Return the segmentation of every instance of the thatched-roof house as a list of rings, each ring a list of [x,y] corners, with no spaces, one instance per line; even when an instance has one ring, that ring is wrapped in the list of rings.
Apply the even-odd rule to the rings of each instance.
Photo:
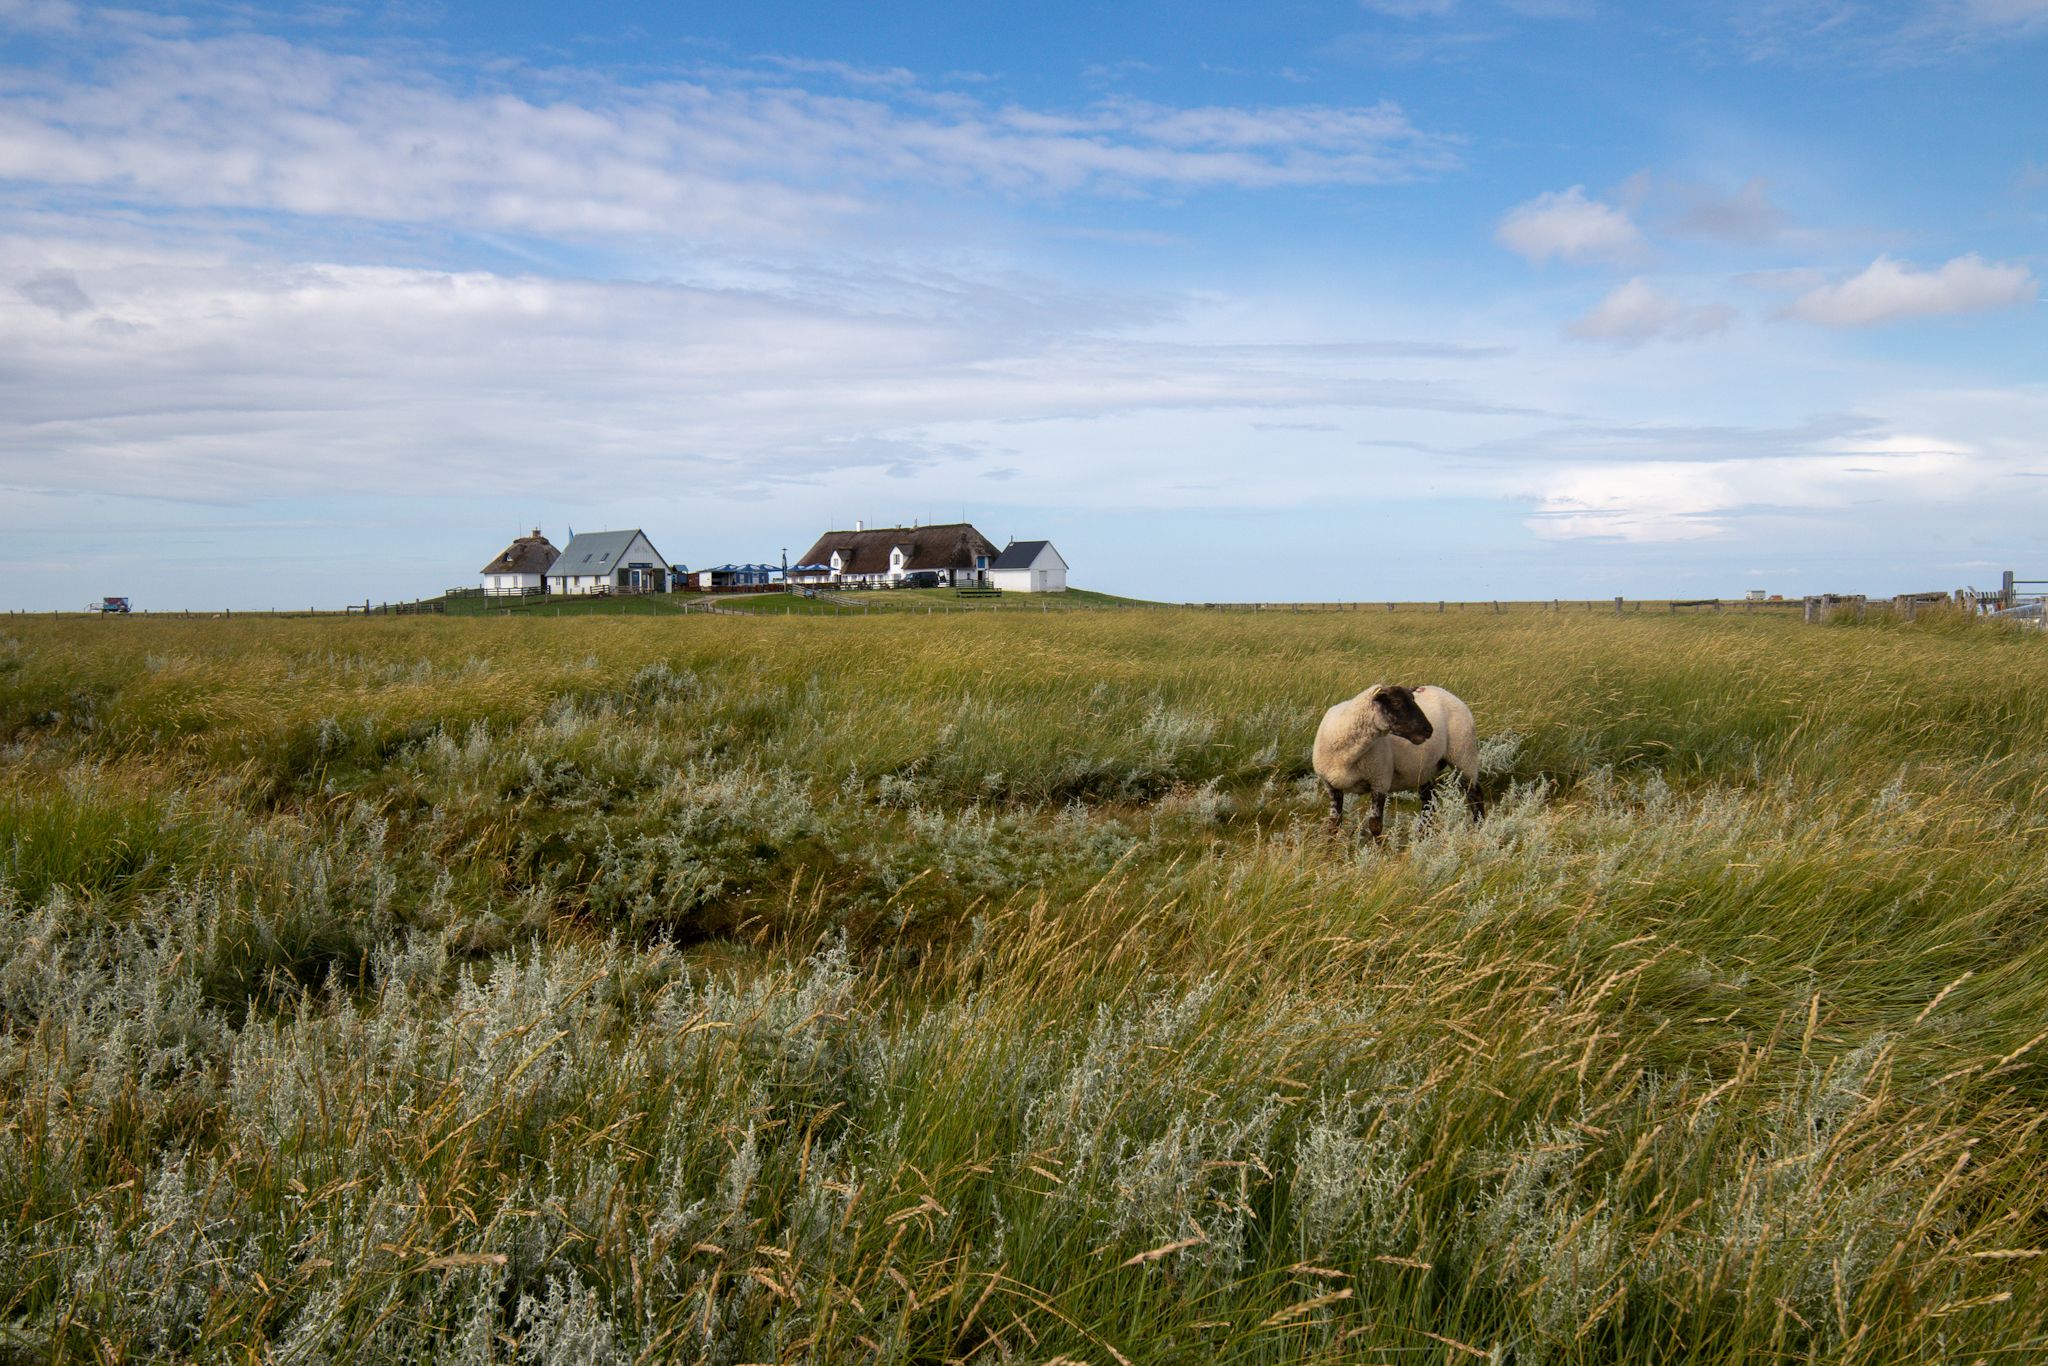
[[[545,576],[558,557],[558,551],[536,527],[530,536],[518,537],[497,557],[482,567],[485,593],[493,595],[517,595],[542,593],[545,586]]]
[[[912,573],[935,572],[939,583],[949,585],[985,583],[987,570],[1000,553],[994,544],[968,523],[867,529],[859,523],[852,531],[827,531],[800,560],[790,577],[799,581],[879,585],[898,583]],[[806,567],[823,566],[804,575],[798,571]]]

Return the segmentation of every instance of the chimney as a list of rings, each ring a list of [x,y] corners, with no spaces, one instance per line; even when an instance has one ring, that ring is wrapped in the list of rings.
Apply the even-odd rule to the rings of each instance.
[[[855,530],[858,532],[864,531],[864,520],[856,519],[855,526]]]

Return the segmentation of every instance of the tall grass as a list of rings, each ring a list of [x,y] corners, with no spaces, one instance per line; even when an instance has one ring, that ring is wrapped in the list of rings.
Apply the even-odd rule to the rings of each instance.
[[[0,649],[0,1358],[569,1361],[2014,1360],[2048,1349],[2048,948],[2048,707],[2041,642],[1942,621],[1813,627],[1738,619],[1101,614],[1060,617],[28,622]],[[1385,848],[1325,840],[1305,751],[1321,707],[1383,677],[1451,686],[1479,713],[1493,813],[1418,833],[1404,803]]]

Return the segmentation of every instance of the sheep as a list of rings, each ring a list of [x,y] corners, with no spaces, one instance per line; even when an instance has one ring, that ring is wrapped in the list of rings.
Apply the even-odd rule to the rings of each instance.
[[[1330,798],[1329,832],[1334,835],[1341,826],[1345,793],[1372,794],[1373,806],[1367,829],[1375,840],[1382,837],[1386,800],[1392,791],[1420,791],[1424,821],[1429,817],[1437,778],[1447,768],[1455,768],[1462,776],[1467,802],[1475,820],[1483,816],[1475,726],[1470,708],[1446,689],[1427,685],[1412,689],[1382,683],[1328,709],[1318,728],[1311,761]]]

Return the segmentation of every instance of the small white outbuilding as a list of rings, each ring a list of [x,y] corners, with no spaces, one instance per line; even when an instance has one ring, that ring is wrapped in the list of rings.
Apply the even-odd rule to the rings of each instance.
[[[988,571],[990,586],[1010,592],[1063,592],[1067,590],[1068,565],[1048,540],[1017,541],[1013,540],[990,565]]]

